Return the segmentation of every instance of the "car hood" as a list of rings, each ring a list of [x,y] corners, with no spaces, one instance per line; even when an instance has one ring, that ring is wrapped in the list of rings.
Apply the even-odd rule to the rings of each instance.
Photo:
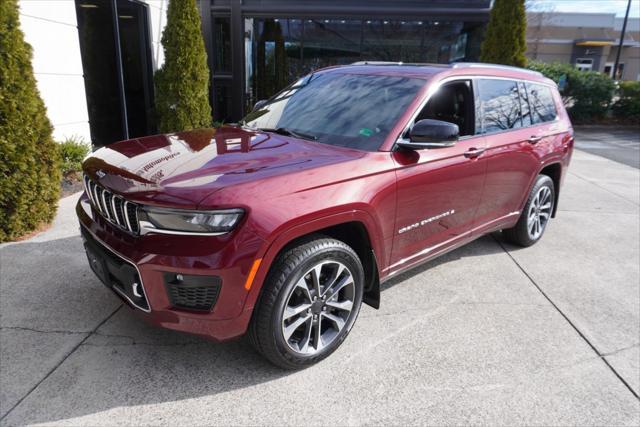
[[[218,128],[207,128],[171,134],[158,135],[121,141],[95,151],[83,163],[84,173],[93,180],[133,201],[155,205],[167,205],[186,208],[197,208],[201,201],[220,189],[238,184],[361,158],[363,153],[358,151],[299,139],[266,132],[254,131],[239,127],[226,125]]]

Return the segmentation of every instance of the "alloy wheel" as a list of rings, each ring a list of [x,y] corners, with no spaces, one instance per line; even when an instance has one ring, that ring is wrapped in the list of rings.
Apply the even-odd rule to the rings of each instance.
[[[527,218],[527,228],[529,236],[532,240],[537,240],[542,234],[550,218],[553,204],[552,193],[550,188],[546,186],[542,186],[536,194],[530,205]]]
[[[289,348],[295,352],[307,355],[314,355],[330,344],[338,337],[347,324],[354,306],[354,299],[356,294],[355,285],[352,273],[346,266],[339,262],[330,260],[324,260],[313,267],[300,278],[290,292],[282,316],[282,333]]]

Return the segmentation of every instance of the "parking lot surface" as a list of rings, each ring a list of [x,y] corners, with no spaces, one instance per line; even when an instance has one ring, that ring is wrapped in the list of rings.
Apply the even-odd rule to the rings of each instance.
[[[640,425],[640,170],[584,151],[576,151],[560,200],[559,211],[540,243],[524,250],[504,243],[499,233],[485,237],[383,285],[381,310],[365,307],[345,344],[327,360],[300,372],[284,372],[266,363],[243,340],[219,344],[145,325],[92,275],[84,255],[73,208],[77,195],[61,200],[58,217],[50,230],[26,241],[1,246],[0,325],[0,424],[115,425],[151,424],[156,425],[197,424],[239,425],[256,424],[338,425],[383,424]]]
[[[640,130],[638,126],[619,126],[615,128],[608,126],[588,125],[588,126],[575,126],[576,142],[576,147],[584,151],[604,157],[636,168],[640,168]]]

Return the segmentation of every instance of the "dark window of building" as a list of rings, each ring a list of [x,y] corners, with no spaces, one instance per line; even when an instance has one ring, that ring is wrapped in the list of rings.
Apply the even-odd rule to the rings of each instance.
[[[144,136],[154,133],[153,104],[153,81],[151,43],[149,37],[148,6],[126,0],[117,0],[118,22],[120,37],[120,46],[122,58],[123,79],[126,104],[128,132],[128,138]]]
[[[553,97],[551,90],[548,86],[536,84],[527,83],[529,105],[531,110],[532,123],[536,124],[555,120],[556,114],[557,114]]]
[[[215,17],[213,23],[214,45],[214,72],[231,72],[231,42],[230,19],[229,17]]]
[[[456,22],[427,20],[306,18],[302,19],[274,18],[245,18],[244,23],[245,45],[245,111],[250,111],[257,101],[268,98],[290,83],[314,70],[329,66],[349,64],[360,60],[381,61],[447,63],[457,61],[473,61],[478,59],[482,31],[485,25],[481,22]]]
[[[336,72],[313,74],[305,77],[283,91],[257,111],[252,111],[244,120],[246,125],[253,128],[270,129],[285,128],[323,143],[337,145],[369,151],[377,150],[397,121],[424,85],[425,80],[405,77],[349,74]]]
[[[494,79],[480,79],[478,82],[479,93],[478,102],[479,115],[481,119],[481,129],[475,131],[477,133],[489,133],[522,127],[522,123],[520,115],[520,103],[517,82],[508,80]]]
[[[93,143],[100,146],[122,139],[124,135],[118,76],[119,71],[116,56],[116,47],[113,23],[114,13],[111,7],[97,8],[91,2],[77,1],[76,6],[79,37],[85,84],[88,112]]]
[[[302,19],[246,19],[246,38],[245,42],[247,87],[246,92],[246,108],[251,106],[259,100],[268,98],[290,83],[304,74],[302,64]]]
[[[360,60],[362,28],[362,20],[334,19],[307,19],[304,23],[304,36],[303,69],[305,74],[314,70],[328,66],[349,64]]]
[[[214,115],[217,122],[230,122],[229,114],[231,111],[231,79],[214,79],[214,98],[215,102],[214,109]]]
[[[425,28],[429,24],[419,21],[365,20],[363,24],[363,36],[362,55],[363,59],[370,60],[414,62],[418,62],[425,61],[426,44],[424,37]]]
[[[420,113],[416,120],[428,119],[432,119],[444,121],[458,125],[461,136],[473,135],[475,129],[473,97],[470,80],[445,84],[435,93],[434,93],[425,107]]]
[[[148,5],[130,0],[120,0],[100,3],[100,8],[92,0],[75,0],[79,37],[92,142],[99,147],[122,139],[147,135],[154,132],[153,111],[152,58],[149,36]]]

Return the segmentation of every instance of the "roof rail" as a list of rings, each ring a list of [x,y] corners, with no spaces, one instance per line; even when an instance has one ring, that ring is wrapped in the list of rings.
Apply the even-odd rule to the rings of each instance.
[[[399,66],[414,66],[435,67],[450,67],[450,64],[432,63],[419,63],[405,62],[397,61],[399,62],[391,61],[370,61],[364,60],[366,61],[359,61],[349,64],[352,65],[363,65],[386,66],[392,65]]]
[[[486,63],[464,62],[459,62],[447,64],[437,63],[410,63],[387,61],[358,61],[349,65],[362,65],[385,66],[393,65],[398,66],[416,66],[452,68],[490,68],[508,70],[513,70],[531,74],[536,76],[543,77],[543,74],[537,71],[527,69],[518,67],[498,64]]]
[[[518,67],[498,64],[484,63],[461,62],[453,63],[452,66],[454,68],[472,68],[474,67],[491,68],[510,70],[515,70],[532,74],[538,76],[543,76],[543,74],[537,71],[522,68]]]
[[[359,61],[355,62],[350,64],[351,65],[403,65],[403,62],[380,61],[379,61]]]

